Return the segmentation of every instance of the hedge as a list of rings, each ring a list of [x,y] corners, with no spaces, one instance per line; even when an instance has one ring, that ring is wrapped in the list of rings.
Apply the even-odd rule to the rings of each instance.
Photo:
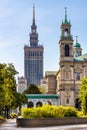
[[[57,106],[43,105],[45,106],[34,108],[23,108],[22,111],[22,117],[25,118],[56,118],[71,117],[77,117],[78,116],[78,112],[76,108],[72,107]]]

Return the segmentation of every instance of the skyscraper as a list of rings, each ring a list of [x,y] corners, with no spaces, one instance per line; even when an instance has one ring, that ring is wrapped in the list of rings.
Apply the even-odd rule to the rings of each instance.
[[[43,77],[43,53],[44,49],[42,45],[38,45],[38,38],[37,27],[35,23],[35,8],[33,5],[33,19],[31,27],[31,32],[29,36],[30,36],[30,47],[29,45],[25,45],[24,48],[24,73],[25,77],[27,80],[28,85],[33,84],[39,85],[40,83],[40,79],[44,78]]]

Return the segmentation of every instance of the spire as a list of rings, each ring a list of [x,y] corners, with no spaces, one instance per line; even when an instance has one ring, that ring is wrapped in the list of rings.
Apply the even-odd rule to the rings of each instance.
[[[33,25],[35,25],[35,7],[33,3]]]
[[[67,7],[65,7],[65,20],[67,23]]]
[[[78,43],[78,36],[76,36],[76,43]]]
[[[81,46],[79,42],[78,41],[78,36],[76,36],[76,41],[74,47],[77,48],[81,48]]]

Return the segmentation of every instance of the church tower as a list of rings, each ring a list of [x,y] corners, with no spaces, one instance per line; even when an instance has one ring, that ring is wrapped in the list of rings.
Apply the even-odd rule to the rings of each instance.
[[[67,9],[65,6],[65,18],[62,22],[61,27],[61,35],[59,43],[60,45],[60,62],[67,61],[73,61],[73,38],[71,34],[71,25],[69,21],[67,19]]]
[[[65,6],[65,17],[63,21],[62,20],[61,29],[61,35],[59,43],[60,51],[60,58],[59,63],[60,67],[57,75],[57,92],[59,93],[60,97],[60,105],[64,105],[65,106],[69,105],[70,106],[74,106],[74,99],[73,101],[74,97],[74,74],[73,69],[74,71],[73,66],[74,66],[73,63],[74,58],[73,47],[73,38],[71,32],[71,25],[70,21],[67,20],[67,9]]]
[[[74,57],[77,57],[82,55],[82,49],[80,43],[78,41],[78,37],[76,35],[76,41],[73,48],[74,53]]]

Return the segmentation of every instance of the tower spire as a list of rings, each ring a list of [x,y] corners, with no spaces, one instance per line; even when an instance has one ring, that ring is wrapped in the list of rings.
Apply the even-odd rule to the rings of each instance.
[[[67,7],[65,7],[65,21],[67,21]]]
[[[35,7],[33,3],[33,25],[35,25]]]
[[[76,36],[76,43],[78,43],[78,36]]]

